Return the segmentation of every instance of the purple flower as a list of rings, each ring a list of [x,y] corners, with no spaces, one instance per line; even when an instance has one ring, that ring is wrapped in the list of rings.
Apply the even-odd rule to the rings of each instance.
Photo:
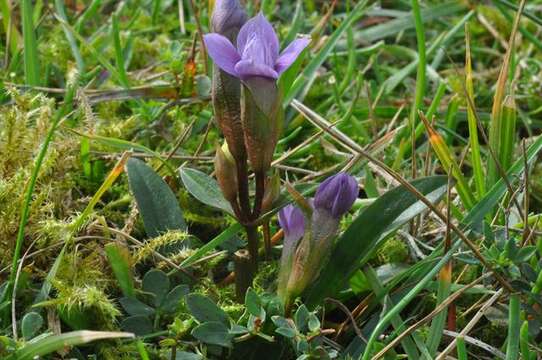
[[[304,234],[305,226],[305,219],[303,214],[301,210],[293,205],[292,204],[286,206],[279,211],[278,216],[279,223],[284,232],[285,238],[285,242],[291,239],[295,242],[301,238]]]
[[[315,208],[322,208],[328,210],[334,218],[339,218],[350,209],[358,195],[358,185],[356,180],[351,176],[345,173],[339,173],[328,178],[323,182],[320,185],[316,192],[314,203]]]
[[[272,26],[260,12],[258,15],[245,23],[238,33],[236,47],[223,35],[217,33],[205,34],[204,40],[209,54],[217,66],[224,71],[243,80],[255,76],[277,79],[279,75],[289,68],[310,41],[303,38],[295,40],[279,55],[279,43],[278,38]]]
[[[246,23],[247,17],[246,12],[239,2],[239,0],[217,0],[215,3],[211,21],[211,25],[212,31],[222,35],[233,41],[235,40],[241,27]]]

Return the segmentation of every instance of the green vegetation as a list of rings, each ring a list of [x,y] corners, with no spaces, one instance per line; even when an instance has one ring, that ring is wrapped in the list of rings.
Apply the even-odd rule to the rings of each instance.
[[[230,80],[219,77],[212,48],[205,48],[204,35],[218,30],[211,13],[218,0],[54,0],[0,0],[0,107],[0,359],[146,359],[183,360],[210,359],[446,359],[536,359],[542,357],[542,167],[539,161],[542,148],[542,1],[492,1],[240,0],[250,19],[261,11],[277,32],[281,50],[303,35],[309,44],[275,82],[263,85],[243,77],[238,95],[225,92]],[[347,172],[358,185],[359,196],[331,217],[313,199],[325,179]],[[287,203],[296,205],[304,222],[298,240],[289,237],[295,226],[276,215]],[[222,122],[233,103],[242,119],[242,138],[229,137]],[[336,208],[348,194],[342,182],[324,197]]]

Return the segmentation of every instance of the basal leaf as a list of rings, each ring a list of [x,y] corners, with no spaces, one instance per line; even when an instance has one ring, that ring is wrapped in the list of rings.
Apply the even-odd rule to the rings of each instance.
[[[187,306],[192,314],[200,323],[209,322],[219,322],[228,327],[230,322],[227,314],[210,299],[200,294],[194,293],[188,295],[186,299]]]
[[[142,217],[147,235],[151,237],[155,237],[169,230],[186,230],[186,225],[176,197],[173,192],[163,179],[151,168],[142,161],[134,158],[128,160],[126,167],[131,190],[135,197],[139,211]]]

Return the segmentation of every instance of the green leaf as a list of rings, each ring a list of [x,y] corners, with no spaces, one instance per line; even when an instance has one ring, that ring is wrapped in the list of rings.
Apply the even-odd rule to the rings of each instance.
[[[235,223],[227,228],[223,232],[207,243],[196,250],[191,256],[187,258],[182,262],[180,266],[184,268],[188,267],[214,249],[237,234],[242,228],[242,227],[239,223]]]
[[[169,292],[166,297],[161,304],[160,309],[166,312],[174,312],[179,305],[183,297],[189,293],[189,286],[182,284],[184,285],[179,285]]]
[[[194,328],[191,333],[194,337],[204,343],[217,345],[225,347],[231,347],[232,345],[231,341],[233,337],[229,332],[228,328],[221,322],[212,321],[210,322],[206,322]]]
[[[142,161],[135,158],[130,158],[127,163],[126,168],[131,190],[136,199],[138,209],[142,217],[147,235],[151,237],[155,237],[169,230],[186,230],[186,225],[176,197],[173,192],[163,179],[150,167]]]
[[[146,273],[143,279],[143,290],[154,295],[154,303],[156,307],[160,306],[164,300],[169,290],[170,286],[170,282],[168,276],[163,271],[154,269],[156,270],[151,270]]]
[[[248,312],[250,314],[256,317],[259,317],[261,313],[262,306],[261,304],[261,300],[257,293],[251,288],[249,288],[246,293],[245,298],[245,305]]]
[[[188,307],[193,316],[201,323],[210,322],[217,322],[221,323],[225,326],[229,326],[230,323],[228,315],[210,299],[200,294],[194,294],[196,293],[187,295],[186,302]]]
[[[321,325],[319,320],[315,313],[311,313],[309,317],[308,324],[309,331],[314,332],[318,331],[319,330]]]
[[[40,69],[38,49],[33,21],[32,0],[22,0],[21,11],[24,42],[23,53],[24,51],[24,68],[26,85],[36,86],[40,85],[40,75],[39,73]]]
[[[369,259],[371,255],[386,238],[390,234],[402,225],[426,209],[426,206],[401,185],[387,192],[370,205],[353,221],[351,225],[338,240],[336,245],[332,252],[328,262],[324,265],[319,277],[306,292],[306,303],[308,307],[313,307],[320,303],[322,299],[328,296],[332,296],[340,291],[351,276],[361,265]],[[436,202],[446,191],[448,178],[444,176],[433,176],[412,181],[412,185],[432,202]]]
[[[311,84],[313,80],[317,75],[317,71],[326,60],[333,50],[344,32],[351,27],[354,22],[362,15],[366,8],[367,2],[368,1],[364,0],[358,3],[330,36],[326,42],[321,48],[317,54],[311,57],[311,60],[294,82],[288,90],[284,97],[284,104],[288,104],[301,93],[306,86]]]
[[[29,340],[34,337],[39,330],[43,324],[43,319],[41,315],[36,312],[29,312],[23,317],[21,325],[21,329],[23,337],[27,340]]]
[[[134,297],[135,292],[134,289],[133,279],[131,271],[130,257],[130,253],[127,248],[115,243],[110,243],[105,246],[105,251],[113,272],[124,295],[128,297]]]
[[[181,351],[179,351],[176,353],[175,360],[202,360],[203,358],[202,356],[198,354]]]
[[[78,331],[70,332],[58,335],[53,335],[42,338],[35,342],[29,343],[17,351],[6,360],[31,360],[37,357],[49,354],[64,348],[88,343],[93,341],[118,338],[130,338],[135,335],[131,333],[121,332],[106,332],[81,330],[83,331]]]
[[[131,332],[138,336],[142,336],[147,335],[153,332],[154,330],[153,326],[149,318],[145,316],[138,315],[128,317],[121,322],[120,326],[123,330]]]
[[[217,182],[211,177],[201,171],[185,167],[182,167],[180,171],[181,178],[187,190],[198,200],[205,204],[225,211],[233,215],[233,211],[230,204],[224,197]]]
[[[302,332],[306,330],[307,328],[310,313],[307,308],[303,303],[296,311],[294,315],[294,320],[297,328]]]
[[[129,315],[136,316],[136,315],[149,316],[154,314],[155,310],[151,307],[142,302],[135,298],[131,297],[124,297],[118,300],[122,307]]]
[[[293,338],[296,336],[296,332],[294,329],[287,327],[281,327],[276,329],[276,333],[277,333],[284,336],[285,337],[289,338]]]

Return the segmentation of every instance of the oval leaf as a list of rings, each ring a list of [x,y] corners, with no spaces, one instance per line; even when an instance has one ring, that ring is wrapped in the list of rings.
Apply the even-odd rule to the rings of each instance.
[[[169,230],[186,230],[186,225],[176,197],[173,192],[164,180],[151,168],[142,161],[134,158],[130,158],[127,163],[126,168],[130,186],[132,192],[135,197],[138,209],[142,217],[147,235],[150,237],[155,237]]]
[[[132,316],[128,317],[122,321],[120,325],[123,330],[133,333],[138,336],[143,336],[151,333],[154,331],[153,326],[151,322],[148,317],[140,315],[135,315],[137,316]]]
[[[204,343],[217,345],[225,347],[231,347],[232,345],[231,340],[233,336],[230,334],[228,328],[222,323],[213,321],[204,323],[198,326],[192,330],[192,335],[197,339]]]
[[[193,169],[184,167],[180,169],[181,178],[187,190],[197,199],[203,203],[208,205],[225,211],[233,215],[233,211],[228,201],[224,197],[217,182],[210,176],[200,171]]]
[[[154,269],[156,270],[151,270],[146,273],[143,279],[143,290],[154,295],[154,303],[156,307],[160,306],[165,298],[169,290],[170,286],[170,282],[168,276],[163,271]]]
[[[193,316],[201,323],[208,322],[220,322],[225,326],[229,326],[229,319],[227,314],[211,300],[203,295],[194,293],[187,296],[186,301],[188,307]]]
[[[43,324],[43,319],[41,315],[35,312],[29,312],[23,317],[21,327],[22,334],[25,339],[28,340],[34,337]]]

